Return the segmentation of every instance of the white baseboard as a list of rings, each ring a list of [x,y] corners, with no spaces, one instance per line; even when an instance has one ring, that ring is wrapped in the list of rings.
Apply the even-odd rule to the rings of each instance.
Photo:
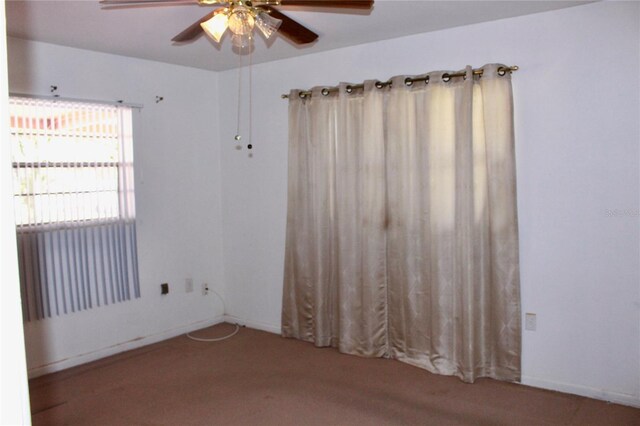
[[[163,331],[162,332],[120,343],[68,358],[43,365],[34,367],[28,370],[28,378],[34,378],[47,374],[63,370],[113,355],[130,350],[145,346],[165,340],[203,328],[218,324],[224,322],[224,317],[221,315],[214,318],[196,322],[179,327]]]
[[[281,331],[280,327],[275,326],[270,324],[248,320],[243,319],[232,315],[224,315],[224,321],[229,323],[242,325],[247,327],[269,332],[280,335]]]
[[[615,392],[572,384],[556,382],[529,376],[522,376],[522,384],[529,386],[572,394],[619,404],[640,408],[640,397],[637,395],[633,395]]]

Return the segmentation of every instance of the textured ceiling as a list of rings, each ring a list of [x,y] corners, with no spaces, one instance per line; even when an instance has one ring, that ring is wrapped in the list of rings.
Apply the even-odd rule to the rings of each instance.
[[[229,37],[225,36],[221,47],[204,36],[190,43],[176,45],[170,41],[172,37],[209,12],[211,7],[192,5],[168,5],[104,10],[97,1],[83,0],[68,1],[8,0],[6,4],[7,30],[9,36],[92,50],[218,71],[238,67],[239,56],[233,53]],[[279,36],[268,43],[260,37],[256,37],[252,61],[259,63],[365,43],[459,26],[563,8],[586,3],[575,1],[420,1],[376,0],[372,11],[349,14],[294,7],[280,8],[281,11],[305,25],[321,36],[315,43],[302,47],[296,46]]]

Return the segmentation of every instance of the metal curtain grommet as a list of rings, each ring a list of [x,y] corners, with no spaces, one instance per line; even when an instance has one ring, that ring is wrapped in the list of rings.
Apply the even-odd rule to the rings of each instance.
[[[375,87],[378,89],[382,89],[384,86],[384,84],[382,82],[378,81],[375,83]]]
[[[302,91],[301,93],[300,91],[299,96],[301,99],[305,99],[306,97],[306,96]]]
[[[413,82],[413,79],[412,79],[408,77],[406,79],[405,77],[404,84],[407,86],[412,86]]]
[[[353,91],[353,87],[351,85],[347,85],[345,89],[346,92],[348,93],[352,93]]]
[[[321,90],[321,94],[324,96],[330,95],[329,94],[330,92],[328,88],[324,88]]]
[[[444,82],[448,82],[452,79],[451,78],[450,74],[446,73],[442,75],[442,79]]]
[[[506,68],[502,67],[499,67],[497,71],[498,75],[500,76],[504,76],[506,73]]]
[[[426,76],[424,80],[426,86],[426,84],[429,84],[430,78],[429,76]]]

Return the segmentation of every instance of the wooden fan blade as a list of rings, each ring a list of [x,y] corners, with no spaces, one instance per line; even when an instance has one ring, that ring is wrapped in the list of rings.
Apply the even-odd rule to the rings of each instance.
[[[261,6],[261,8],[269,10],[272,17],[283,21],[279,28],[278,32],[292,41],[297,44],[305,44],[313,42],[318,38],[317,34],[275,9],[269,6]]]
[[[176,36],[172,38],[172,41],[177,42],[184,42],[192,40],[201,35],[204,31],[200,24],[210,19],[217,14],[224,10],[224,8],[220,8],[211,12],[203,17],[199,20],[188,27]]]
[[[354,9],[371,9],[374,2],[373,0],[279,0],[279,6],[292,6],[315,7],[339,8]]]

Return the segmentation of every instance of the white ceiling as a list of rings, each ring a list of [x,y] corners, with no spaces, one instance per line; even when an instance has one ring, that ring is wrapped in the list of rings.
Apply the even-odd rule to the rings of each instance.
[[[95,0],[57,0],[53,1],[33,0],[6,0],[7,30],[9,36],[92,50],[218,71],[238,67],[239,57],[232,52],[229,38],[225,36],[221,47],[204,36],[188,44],[173,44],[171,38],[209,12],[211,7],[192,5],[167,5],[104,10]],[[372,12],[349,14],[281,6],[281,11],[319,34],[319,40],[310,45],[300,47],[279,36],[267,44],[264,39],[256,37],[252,61],[259,63],[370,42],[465,25],[563,8],[588,3],[581,1],[479,1],[376,0]]]

